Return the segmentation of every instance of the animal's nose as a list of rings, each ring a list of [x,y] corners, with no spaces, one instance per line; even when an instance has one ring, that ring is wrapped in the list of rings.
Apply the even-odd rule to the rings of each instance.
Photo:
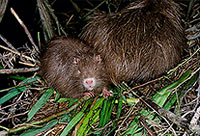
[[[92,84],[93,82],[93,80],[86,80],[86,82],[85,80],[86,84]]]

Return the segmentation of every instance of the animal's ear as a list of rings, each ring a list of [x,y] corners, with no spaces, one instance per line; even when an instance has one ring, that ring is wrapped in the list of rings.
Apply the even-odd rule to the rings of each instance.
[[[76,64],[80,61],[80,59],[75,57],[73,59],[73,63]]]
[[[102,60],[101,56],[99,55],[97,55],[96,58],[97,62],[99,62],[99,64]]]

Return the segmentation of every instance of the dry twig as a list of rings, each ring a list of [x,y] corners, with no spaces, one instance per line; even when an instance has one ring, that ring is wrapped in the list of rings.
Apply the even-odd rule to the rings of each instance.
[[[22,27],[24,28],[25,32],[27,35],[30,41],[34,47],[37,52],[38,53],[39,53],[39,49],[36,45],[30,33],[27,28],[23,22],[19,17],[16,12],[15,12],[13,8],[10,8],[11,12],[15,17]]]
[[[25,68],[11,69],[0,69],[0,74],[12,74],[21,73],[34,72],[38,70],[39,68],[40,67],[36,67],[34,68]]]

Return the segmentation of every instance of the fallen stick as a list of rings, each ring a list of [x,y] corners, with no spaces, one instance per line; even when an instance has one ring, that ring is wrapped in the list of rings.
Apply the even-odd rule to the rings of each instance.
[[[21,73],[34,72],[38,70],[39,68],[40,67],[36,67],[34,68],[25,68],[11,69],[0,69],[0,74],[10,74]]]

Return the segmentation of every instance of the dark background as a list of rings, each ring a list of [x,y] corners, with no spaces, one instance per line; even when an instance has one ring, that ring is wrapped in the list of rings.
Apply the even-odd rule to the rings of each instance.
[[[9,0],[7,8],[3,18],[1,22],[0,23],[0,34],[2,35],[15,46],[19,47],[21,46],[28,41],[28,38],[23,29],[12,14],[11,14],[10,10],[11,6],[16,12],[27,27],[30,32],[35,40],[37,40],[37,32],[41,32],[41,24],[36,4],[37,0]],[[96,6],[102,2],[102,0],[91,0],[91,4],[93,4],[93,6],[87,3],[86,0],[73,0],[79,7],[81,10],[80,14],[77,12],[70,1],[70,0],[51,0],[49,1],[55,11],[55,13],[59,20],[61,24],[64,24],[67,18],[71,16],[73,13],[74,17],[75,23],[70,26],[66,26],[62,25],[65,27],[69,27],[65,29],[69,33],[71,33],[76,35],[81,31],[81,27],[86,23],[85,20],[82,20],[81,17],[88,12],[87,9],[92,9]],[[129,3],[129,0],[112,0],[110,6],[112,12],[117,11],[118,11]],[[103,5],[98,8],[98,9],[103,11],[108,12],[108,3],[104,3]],[[183,3],[188,5],[189,1],[190,0],[175,0],[179,3]],[[187,9],[183,9],[185,13]],[[0,39],[0,44],[2,44],[2,42]]]
[[[37,7],[37,0],[9,0],[4,16],[0,24],[0,34],[4,37],[16,48],[22,47],[26,43],[30,44],[29,38],[27,36],[24,30],[13,15],[11,14],[10,9],[12,7],[26,26],[31,34],[36,44],[38,44],[37,37],[37,33],[40,32],[42,38],[43,33],[42,25]],[[87,23],[87,19],[82,17],[86,14],[92,9],[98,5],[104,0],[90,0],[90,3],[87,2],[87,0],[73,0],[73,2],[77,4],[80,9],[78,13],[72,4],[71,0],[48,0],[54,10],[55,15],[58,17],[59,22],[67,33],[73,35],[77,36],[81,33],[81,28]],[[131,0],[108,0],[103,4],[97,9],[109,13],[109,7],[111,12],[115,12],[119,11],[127,5]],[[9,79],[9,76],[5,75],[0,75],[0,89],[6,88],[13,85],[13,81]],[[184,19],[187,12],[187,7],[189,3],[189,0],[177,0],[175,1],[181,5],[183,14],[182,18]],[[67,20],[69,19],[71,15],[75,15],[71,21],[70,24],[66,25]],[[0,45],[6,45],[1,39],[0,40]],[[0,52],[2,53],[6,50],[0,49]],[[45,41],[41,38],[41,42],[44,43]],[[24,76],[29,76],[29,74],[25,74]]]

